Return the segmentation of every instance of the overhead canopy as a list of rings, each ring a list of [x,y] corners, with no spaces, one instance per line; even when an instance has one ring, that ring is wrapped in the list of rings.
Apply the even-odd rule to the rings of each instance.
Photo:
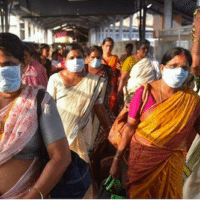
[[[8,0],[13,1],[12,12],[22,17],[33,21],[41,26],[46,29],[52,29],[59,26],[70,28],[76,28],[77,31],[80,30],[85,34],[87,34],[88,30],[92,28],[96,28],[104,26],[107,26],[115,21],[118,21],[121,17],[125,18],[139,11],[140,0]],[[182,15],[182,25],[191,25],[193,18],[193,13],[195,9],[196,5],[196,0],[172,0],[172,11],[174,15]],[[164,0],[144,0],[146,6],[152,4],[150,8],[148,8],[148,13],[164,15]],[[0,1],[7,1],[5,0],[0,0]]]
[[[182,15],[182,25],[191,25],[193,20],[193,13],[196,7],[196,4],[197,0],[172,0],[172,11],[174,15]],[[152,3],[152,5],[150,9],[149,10],[150,12],[157,13],[163,15],[164,13],[164,0],[150,0],[146,1],[147,5],[148,3]]]
[[[124,17],[132,14],[137,11],[137,6],[135,1],[131,0],[88,0],[80,1],[58,0],[19,0],[20,6],[20,10],[23,11],[21,14],[23,18],[29,18],[36,21],[40,23],[44,28],[51,29],[56,26],[62,25],[67,23],[68,26],[76,26],[81,27],[87,29],[100,27],[101,26],[112,22],[119,19],[119,16],[123,15]]]

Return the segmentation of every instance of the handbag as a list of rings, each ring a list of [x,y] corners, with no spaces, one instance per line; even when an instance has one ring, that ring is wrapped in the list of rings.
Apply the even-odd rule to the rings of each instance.
[[[108,138],[108,139],[114,147],[118,149],[119,144],[121,140],[123,132],[123,129],[125,125],[127,122],[129,112],[130,104],[126,104],[123,108],[114,122],[109,133]],[[144,87],[143,93],[142,96],[142,102],[143,102],[142,106],[140,110],[140,114],[141,114],[146,104],[148,97],[149,93],[149,89],[150,85],[148,83],[143,85]]]
[[[114,178],[114,180],[110,174],[109,177],[104,181],[102,183],[99,190],[97,195],[97,199],[124,199],[126,198],[126,194],[125,189],[122,189],[121,183],[118,179]]]
[[[79,199],[83,198],[88,189],[92,182],[92,178],[90,170],[89,164],[87,163],[82,159],[73,151],[71,151],[71,155],[72,161],[65,172],[64,173],[62,177],[50,193],[51,198],[62,199],[69,199],[67,198],[73,199],[77,198]],[[40,125],[39,121],[41,114],[41,104],[45,94],[45,90],[41,89],[39,89],[37,96],[37,108],[38,126],[41,137],[42,137],[40,130]],[[42,168],[43,170],[47,163],[50,160],[44,144],[43,142],[43,148],[41,154],[41,159]]]

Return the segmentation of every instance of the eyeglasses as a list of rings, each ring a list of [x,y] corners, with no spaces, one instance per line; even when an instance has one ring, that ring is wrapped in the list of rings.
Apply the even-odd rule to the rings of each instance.
[[[180,67],[186,71],[189,71],[190,70],[190,66],[186,65],[182,65],[182,66],[176,63],[174,64],[168,64],[164,65],[169,67],[168,68],[172,69]]]

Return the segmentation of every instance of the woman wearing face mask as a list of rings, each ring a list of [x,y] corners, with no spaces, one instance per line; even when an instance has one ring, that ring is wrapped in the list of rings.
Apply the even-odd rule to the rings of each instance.
[[[187,149],[196,133],[200,133],[200,104],[199,97],[192,89],[185,85],[190,71],[190,67],[192,63],[192,58],[190,52],[179,47],[168,50],[164,55],[160,66],[162,74],[162,79],[149,83],[145,91],[143,86],[137,90],[131,101],[130,106],[129,115],[127,123],[123,129],[122,138],[113,162],[110,173],[114,177],[118,177],[120,170],[120,161],[127,147],[130,147],[129,163],[127,189],[130,198],[153,198],[164,199],[162,198],[172,199],[176,198],[181,199],[182,195],[183,180],[182,176],[184,163]],[[142,96],[144,91],[148,94],[146,103],[143,105]]]
[[[89,155],[93,150],[94,142],[96,135],[92,130],[92,111],[94,111],[103,127],[106,130],[108,130],[110,126],[108,117],[104,107],[103,102],[100,95],[105,86],[105,79],[99,76],[94,75],[88,73],[83,70],[84,66],[83,52],[80,48],[75,47],[67,54],[66,61],[66,67],[67,69],[55,74],[51,76],[46,90],[50,93],[57,103],[57,107],[61,117],[65,130],[66,135],[69,141],[70,149],[74,151],[83,159],[88,163],[90,162]],[[88,192],[87,197],[92,197],[91,186]]]
[[[97,46],[94,46],[88,49],[88,72],[92,74],[98,75],[106,79],[105,84],[104,90],[102,90],[101,95],[102,101],[103,99],[103,104],[108,114],[110,122],[114,121],[115,117],[111,110],[110,109],[109,104],[109,100],[111,93],[113,89],[112,78],[114,74],[112,70],[106,65],[101,64],[102,60],[102,56],[103,52],[101,47]],[[109,151],[109,142],[107,141],[107,137],[109,130],[104,130],[102,126],[100,126],[99,121],[96,115],[94,115],[93,120],[93,134],[97,134],[97,135],[94,146],[94,150],[91,156],[92,169],[93,175],[93,180],[94,180],[99,184],[101,181],[101,173],[105,173],[101,171],[100,165],[101,161],[103,158],[115,153],[116,152]]]
[[[104,95],[106,97],[103,97],[104,101],[104,105],[109,115],[111,114],[111,112],[108,104],[110,95],[113,88],[112,82],[111,80],[114,75],[112,70],[106,65],[101,64],[102,60],[102,55],[103,53],[101,47],[95,46],[94,46],[90,48],[88,52],[89,56],[88,57],[89,64],[88,65],[88,71],[89,73],[97,75],[102,77],[106,79],[105,86],[106,84]]]
[[[120,62],[117,55],[112,55],[112,51],[114,46],[114,42],[112,38],[108,37],[106,38],[105,38],[102,44],[103,53],[102,64],[109,66],[112,70],[114,74],[114,75],[112,78],[113,90],[109,100],[109,105],[111,110],[115,115],[116,117],[118,114],[118,106],[120,102],[118,102],[117,95],[118,82],[118,78],[120,74],[120,69],[119,71],[121,64],[120,66]]]
[[[48,93],[46,93],[41,104],[42,111],[40,119],[40,124],[41,130],[38,129],[37,108],[37,94],[39,89],[44,88],[41,86],[26,86],[21,84],[21,77],[23,69],[24,50],[23,45],[18,37],[9,33],[0,33],[0,117],[0,121],[1,125],[0,130],[0,198],[5,199],[25,198],[26,199],[36,199],[45,198],[59,180],[71,161],[71,154],[61,121],[54,101]],[[42,150],[42,140],[44,141],[50,160],[41,173],[41,164],[39,158],[40,153]]]
[[[150,82],[156,79],[156,74],[153,67],[152,67],[150,59],[146,58],[149,52],[150,45],[149,41],[145,40],[143,41],[139,41],[136,46],[137,50],[136,54],[133,55],[128,57],[123,64],[121,71],[121,75],[119,83],[118,92],[118,99],[122,99],[124,94],[124,98],[125,104],[126,104],[130,102],[131,98],[135,92],[141,85],[145,83]]]

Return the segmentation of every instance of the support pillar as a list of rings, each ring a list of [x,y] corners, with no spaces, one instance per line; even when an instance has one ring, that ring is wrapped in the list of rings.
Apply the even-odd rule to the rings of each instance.
[[[48,34],[47,35],[48,39],[47,43],[49,44],[53,44],[54,40],[53,41],[53,36],[52,31],[48,29],[47,32]]]
[[[16,35],[22,40],[20,33],[20,17],[18,16],[16,16]]]
[[[0,12],[1,12],[1,32],[2,32],[6,31],[4,29],[4,12],[2,8]]]
[[[120,18],[120,22],[119,31],[119,41],[122,41],[123,35],[123,18]]]
[[[113,24],[113,40],[116,41],[116,21],[114,21]]]
[[[98,42],[98,32],[97,28],[94,29],[95,35],[95,44],[99,43]]]
[[[25,41],[29,41],[29,22],[25,20],[24,23],[24,27],[25,37]]]
[[[35,38],[34,39],[37,44],[39,41],[38,37],[39,39],[38,29],[36,25],[35,28]]]
[[[38,30],[39,36],[39,43],[43,43],[42,38],[41,28],[39,26]]]
[[[8,15],[8,5],[6,1],[4,6],[5,20],[5,32],[9,32],[9,28]]]
[[[106,37],[106,28],[104,26],[103,28],[102,41],[103,43],[103,41]]]
[[[42,34],[43,38],[42,36],[43,40],[43,43],[46,43],[46,30],[44,29],[42,29]]]
[[[139,36],[140,40],[144,40],[145,38],[145,34],[146,30],[145,32],[146,26],[146,16],[147,8],[145,4],[145,0],[140,0],[140,14],[139,29]]]
[[[100,43],[102,43],[103,39],[103,27],[100,27]]]
[[[132,23],[133,25],[133,15],[131,15],[130,18],[129,32],[129,40],[132,40],[132,36],[133,28]]]
[[[165,0],[164,3],[164,28],[166,29],[168,28],[172,28],[172,0]]]
[[[92,45],[96,43],[96,39],[95,30],[93,27],[90,32],[91,32],[90,35],[90,42],[91,44],[89,45]]]
[[[97,32],[97,42],[99,45],[100,41],[100,29],[98,27]]]
[[[110,34],[111,30],[110,32],[110,23],[107,27],[107,37],[111,37]]]
[[[31,37],[30,37],[32,42],[34,42],[34,24],[31,24],[30,27],[30,31]]]

